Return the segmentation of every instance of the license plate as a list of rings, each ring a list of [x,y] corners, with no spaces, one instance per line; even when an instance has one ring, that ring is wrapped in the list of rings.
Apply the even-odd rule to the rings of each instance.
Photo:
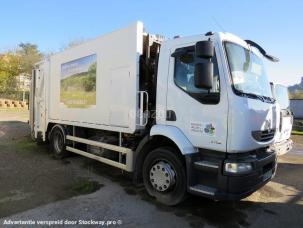
[[[271,169],[270,171],[267,171],[263,176],[263,181],[265,181],[271,178],[272,174],[272,173]]]

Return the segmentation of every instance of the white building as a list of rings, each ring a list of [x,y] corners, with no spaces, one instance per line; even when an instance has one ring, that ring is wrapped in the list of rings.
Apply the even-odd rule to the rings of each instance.
[[[21,74],[17,77],[17,81],[18,89],[21,91],[29,91],[30,89],[31,79],[30,75],[26,74]]]

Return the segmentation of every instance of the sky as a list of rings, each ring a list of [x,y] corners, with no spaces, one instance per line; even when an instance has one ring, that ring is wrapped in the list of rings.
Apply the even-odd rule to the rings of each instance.
[[[224,31],[233,33],[244,39],[249,39],[257,42],[269,53],[280,58],[280,63],[273,63],[266,61],[268,75],[271,81],[287,85],[298,83],[303,75],[303,62],[301,56],[303,52],[303,1],[287,0],[226,0],[222,1],[210,0],[154,0],[150,1],[144,0],[77,0],[45,0],[41,1],[35,0],[10,0],[1,2],[0,9],[0,51],[14,49],[21,42],[29,42],[37,44],[40,50],[45,53],[57,52],[64,47],[71,41],[76,41],[90,39],[114,30],[127,26],[135,21],[139,20],[143,22],[147,32],[163,35],[169,39],[177,35],[185,36],[190,35],[203,34],[208,31]]]

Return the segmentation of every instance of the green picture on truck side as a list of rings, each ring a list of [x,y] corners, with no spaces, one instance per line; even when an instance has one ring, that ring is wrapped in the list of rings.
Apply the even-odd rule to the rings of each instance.
[[[60,102],[64,104],[67,108],[88,108],[92,106],[96,105],[96,66],[97,68],[96,55],[95,54],[84,57],[65,63],[61,65],[61,72],[60,95]]]

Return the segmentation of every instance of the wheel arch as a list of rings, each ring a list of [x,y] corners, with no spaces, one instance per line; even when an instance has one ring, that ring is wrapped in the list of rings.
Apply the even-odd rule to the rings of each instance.
[[[142,173],[143,163],[148,153],[153,150],[160,147],[170,147],[174,148],[178,151],[178,155],[182,158],[185,164],[185,155],[198,152],[182,132],[176,127],[172,126],[158,125],[154,125],[150,131],[150,135],[146,135],[141,141],[137,147],[134,154],[134,164],[133,183],[137,184],[141,183],[142,179]]]
[[[179,149],[182,154],[183,155],[195,153],[197,152],[197,150],[183,133],[180,129],[174,126],[160,125],[155,125],[151,128],[150,135],[153,136],[163,136],[169,139],[175,143]]]
[[[66,144],[66,139],[67,131],[65,127],[59,124],[49,124],[48,129],[49,127],[48,133],[49,131],[48,135],[48,139],[50,140],[52,133],[56,128],[60,129],[61,133],[62,132],[64,136],[64,144]]]

